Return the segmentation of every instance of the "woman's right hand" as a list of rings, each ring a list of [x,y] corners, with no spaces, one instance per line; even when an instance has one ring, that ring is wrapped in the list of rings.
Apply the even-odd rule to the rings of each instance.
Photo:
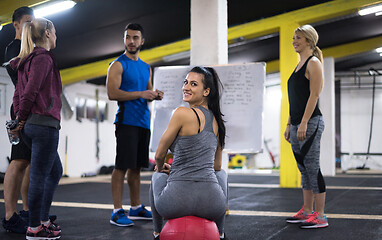
[[[15,129],[10,130],[10,133],[15,135],[18,136],[19,136],[19,130],[20,132],[23,128],[25,124],[25,121],[19,121],[17,127],[13,128]]]
[[[288,124],[284,133],[284,136],[285,140],[289,142],[290,144],[290,125]]]
[[[171,169],[171,165],[167,163],[164,163],[163,167],[161,172],[168,174],[169,174]]]
[[[169,174],[171,169],[171,165],[167,163],[164,163],[162,168],[159,170],[156,164],[156,167],[155,165],[154,171],[159,172],[160,172],[164,173]]]
[[[21,130],[22,130],[26,122],[27,121],[19,121],[19,127],[18,125],[20,131]]]

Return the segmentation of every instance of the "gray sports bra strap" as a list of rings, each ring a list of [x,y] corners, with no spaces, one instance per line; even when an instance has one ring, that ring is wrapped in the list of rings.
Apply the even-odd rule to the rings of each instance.
[[[194,108],[190,108],[193,110],[197,117],[199,125],[198,133],[200,133],[200,119],[195,109]]]

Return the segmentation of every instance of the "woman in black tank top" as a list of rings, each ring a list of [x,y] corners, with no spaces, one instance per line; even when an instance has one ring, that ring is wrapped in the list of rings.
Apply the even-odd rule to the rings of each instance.
[[[290,143],[297,162],[297,165],[301,173],[304,205],[294,216],[287,218],[287,222],[292,223],[301,223],[301,228],[319,228],[328,226],[328,222],[324,214],[324,210],[326,194],[325,183],[320,170],[319,160],[320,154],[320,141],[324,126],[320,110],[318,107],[318,101],[324,82],[322,62],[322,51],[316,46],[318,39],[318,35],[315,29],[309,25],[305,25],[296,29],[293,38],[293,47],[300,57],[300,61],[288,81],[288,95],[290,107],[290,113],[284,136],[286,140]]]

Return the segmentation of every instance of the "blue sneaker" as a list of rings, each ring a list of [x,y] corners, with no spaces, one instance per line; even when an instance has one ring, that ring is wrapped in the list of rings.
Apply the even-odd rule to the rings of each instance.
[[[151,212],[147,210],[143,204],[141,204],[141,205],[138,209],[134,210],[131,207],[128,214],[128,215],[130,219],[137,220],[152,220],[152,214]]]
[[[134,224],[126,215],[124,210],[122,209],[120,209],[120,210],[114,213],[112,213],[110,223],[114,225],[124,227],[133,226]]]

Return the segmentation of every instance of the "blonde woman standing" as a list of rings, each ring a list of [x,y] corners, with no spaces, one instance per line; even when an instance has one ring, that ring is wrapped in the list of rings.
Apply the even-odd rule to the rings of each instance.
[[[285,220],[289,223],[301,223],[300,228],[320,228],[329,226],[324,211],[326,192],[325,182],[320,170],[320,146],[321,136],[324,129],[324,123],[321,112],[318,106],[318,101],[323,85],[324,80],[322,63],[323,59],[321,50],[317,47],[318,35],[315,29],[309,25],[305,25],[296,29],[293,39],[293,47],[300,57],[300,61],[288,81],[288,93],[290,108],[290,114],[284,135],[286,140],[290,142],[300,173],[301,171],[304,206],[293,216]]]
[[[61,228],[49,220],[49,212],[54,193],[62,174],[62,165],[57,150],[59,138],[60,120],[61,102],[60,98],[62,87],[60,76],[54,57],[50,50],[56,48],[56,31],[53,23],[49,20],[43,18],[39,18],[25,24],[22,33],[20,54],[15,59],[11,61],[11,67],[18,70],[18,80],[13,99],[14,111],[19,124],[15,131],[20,131],[22,137],[31,149],[30,183],[28,196],[29,210],[29,226],[26,233],[26,239],[56,239],[60,238],[61,232]]]

